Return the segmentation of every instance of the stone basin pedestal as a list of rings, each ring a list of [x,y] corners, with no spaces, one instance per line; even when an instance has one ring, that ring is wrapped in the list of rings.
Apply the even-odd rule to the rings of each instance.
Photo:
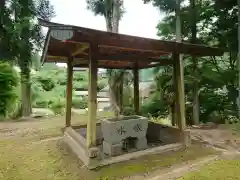
[[[124,116],[117,118],[104,119],[101,123],[101,129],[104,141],[103,142],[103,152],[106,154],[113,156],[122,154],[123,148],[127,149],[128,147],[126,144],[129,139],[133,139],[134,141],[133,146],[138,150],[146,149],[147,147],[147,143],[146,134],[148,126],[148,119],[144,117],[135,115],[133,116]]]

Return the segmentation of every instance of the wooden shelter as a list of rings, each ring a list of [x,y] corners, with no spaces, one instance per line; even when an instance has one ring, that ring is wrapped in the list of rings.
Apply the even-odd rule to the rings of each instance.
[[[96,136],[97,86],[97,68],[130,69],[132,69],[134,73],[134,99],[135,113],[139,115],[139,69],[168,65],[173,65],[174,69],[174,76],[177,98],[178,112],[178,125],[181,130],[185,130],[186,126],[185,117],[184,85],[183,68],[182,63],[180,60],[180,54],[185,54],[197,56],[222,56],[224,52],[222,49],[209,47],[201,45],[197,45],[150,39],[120,34],[111,33],[102,31],[68,25],[60,24],[39,20],[42,26],[49,27],[44,47],[42,58],[42,62],[48,62],[67,63],[67,68],[68,70],[67,81],[66,126],[71,126],[72,85],[73,73],[73,67],[89,67],[89,88],[88,109],[89,113],[87,127],[87,148],[94,147],[96,144]]]

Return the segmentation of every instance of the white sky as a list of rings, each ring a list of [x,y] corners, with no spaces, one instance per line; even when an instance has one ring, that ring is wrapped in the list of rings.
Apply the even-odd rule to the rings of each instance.
[[[143,4],[143,0],[124,0],[125,13],[119,25],[119,33],[137,36],[151,38],[156,38],[157,31],[156,27],[159,21],[163,18],[163,14],[161,14],[157,8],[153,7],[151,3],[147,4]],[[87,8],[86,0],[51,0],[51,3],[54,7],[56,13],[56,17],[51,20],[54,22],[79,26],[101,30],[106,30],[106,27],[104,17],[100,16],[96,16],[89,10]]]
[[[158,22],[162,19],[163,15],[161,15],[158,9],[152,6],[152,4],[143,4],[143,0],[124,0],[124,4],[126,11],[120,23],[119,28],[119,32],[123,34],[133,35],[138,36],[152,38],[157,38],[156,33],[157,33],[156,26]],[[56,17],[51,20],[55,22],[85,27],[102,30],[106,30],[105,26],[106,27],[104,18],[100,16],[94,16],[94,14],[86,8],[86,0],[51,0],[51,4],[55,7]]]

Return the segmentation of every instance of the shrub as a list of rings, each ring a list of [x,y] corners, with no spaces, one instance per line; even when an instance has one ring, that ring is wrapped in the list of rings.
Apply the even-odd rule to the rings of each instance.
[[[88,74],[81,72],[74,72],[73,76],[73,80],[76,81],[86,81],[84,82],[88,81]]]
[[[55,83],[53,79],[50,77],[43,77],[39,76],[38,78],[37,76],[37,82],[39,82],[44,90],[46,91],[50,91],[55,87]]]
[[[9,109],[10,109],[13,104],[15,104],[15,103],[17,99],[17,92],[16,90],[19,80],[17,73],[13,67],[9,64],[4,62],[0,62],[0,82],[1,86],[0,91],[0,100],[1,98],[0,105],[0,115],[4,117],[6,117]]]
[[[122,114],[126,116],[133,115],[135,114],[134,109],[133,107],[124,107],[123,110]]]
[[[22,112],[21,99],[21,90],[20,92],[21,87],[19,83],[18,86],[16,88],[16,92],[17,96],[14,102],[12,102],[10,107],[8,109],[8,113],[7,111],[8,116],[10,119],[14,119],[18,118],[22,116]]]
[[[106,83],[102,81],[101,80],[98,84],[97,89],[98,87],[98,91],[99,91],[106,87]]]
[[[38,99],[34,102],[36,103],[33,103],[33,107],[38,108],[47,108],[49,103],[49,100],[48,100],[44,98],[40,98],[42,99]]]
[[[80,81],[76,81],[74,82],[73,83],[73,89],[78,90],[86,90],[87,92],[88,88],[88,82]]]
[[[88,107],[88,105],[87,98],[83,97],[84,98],[78,97],[74,97],[72,100],[72,107],[76,108],[77,109],[84,109]]]
[[[59,85],[55,85],[57,86],[52,90],[52,92],[54,95],[55,96],[61,97],[64,98],[66,97],[66,86],[62,86],[58,84]]]
[[[58,115],[62,114],[64,112],[65,104],[65,99],[60,99],[62,98],[59,99],[55,99],[57,100],[53,101],[49,104],[49,108],[52,109],[55,114]]]
[[[239,118],[235,116],[229,116],[226,118],[226,122],[230,124],[236,124],[240,122]]]
[[[160,115],[165,115],[167,111],[167,106],[163,101],[152,99],[154,100],[151,100],[147,102],[145,102],[142,106],[140,111],[143,116],[148,116],[150,114],[154,117],[158,117]]]
[[[31,93],[31,98],[32,102],[38,101],[37,100],[42,98],[42,94],[44,91],[44,89],[43,89],[41,84],[39,82],[33,81],[31,87],[32,92]]]

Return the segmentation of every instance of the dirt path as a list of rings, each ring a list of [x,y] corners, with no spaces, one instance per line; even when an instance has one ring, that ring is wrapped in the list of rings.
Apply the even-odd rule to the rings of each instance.
[[[193,140],[197,140],[201,142],[209,145],[216,148],[223,149],[230,151],[239,151],[240,153],[240,137],[237,133],[226,129],[221,128],[217,128],[215,129],[189,129],[190,131],[191,137]]]
[[[189,162],[189,164],[181,164],[177,166],[172,167],[167,170],[159,172],[157,176],[148,178],[148,180],[169,180],[176,179],[181,177],[187,173],[191,171],[194,171],[200,168],[205,165],[210,163],[216,160],[220,159],[220,157],[218,156],[212,156],[214,157],[203,158],[205,159]]]
[[[24,119],[21,121],[4,122],[0,122],[0,137],[1,139],[8,138],[18,138],[25,137],[29,136],[30,137],[46,130],[47,129],[59,129],[64,126],[64,119],[61,117],[52,117],[46,118],[48,117],[42,118],[33,118],[29,117],[31,118]]]
[[[180,178],[186,174],[190,172],[199,170],[201,168],[205,165],[212,163],[215,161],[222,159],[235,159],[233,158],[240,155],[240,153],[238,152],[234,152],[228,151],[221,154],[222,155],[208,157],[203,159],[190,162],[187,164],[182,164],[169,168],[169,169],[157,172],[155,172],[159,174],[158,175],[151,177],[150,177],[146,180],[174,180]]]

